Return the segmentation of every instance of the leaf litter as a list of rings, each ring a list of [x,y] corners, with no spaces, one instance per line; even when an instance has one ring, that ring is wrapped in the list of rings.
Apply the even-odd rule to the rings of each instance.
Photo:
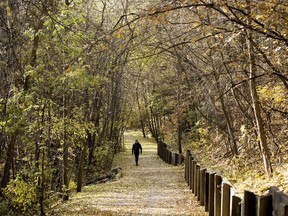
[[[184,171],[182,166],[175,166],[167,164],[157,157],[157,144],[150,138],[142,139],[140,133],[130,131],[125,133],[125,146],[126,150],[115,156],[114,167],[118,166],[122,167],[123,175],[119,180],[95,185],[91,185],[84,187],[81,193],[74,193],[68,201],[62,204],[54,211],[54,215],[97,215],[108,216],[151,215],[196,216],[205,216],[209,214],[204,211],[204,207],[200,206],[195,197],[189,189],[184,179]],[[131,154],[131,148],[135,139],[139,140],[143,148],[143,154],[139,156],[139,166],[135,166],[134,158]]]

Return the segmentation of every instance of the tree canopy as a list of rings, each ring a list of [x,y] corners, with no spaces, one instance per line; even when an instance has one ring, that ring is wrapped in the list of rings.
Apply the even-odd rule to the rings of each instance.
[[[150,134],[157,140],[166,140],[181,154],[185,148],[191,147],[196,151],[203,152],[216,148],[216,158],[228,157],[239,167],[265,166],[260,172],[270,176],[276,164],[287,163],[288,105],[288,6],[286,0],[239,0],[175,0],[171,1],[91,0],[6,0],[0,2],[0,163],[1,199],[9,207],[0,211],[6,214],[13,205],[15,214],[20,213],[32,214],[39,211],[43,216],[58,194],[66,201],[73,188],[80,192],[83,184],[110,169],[114,154],[122,149],[123,132],[127,129],[141,129],[144,137]]]

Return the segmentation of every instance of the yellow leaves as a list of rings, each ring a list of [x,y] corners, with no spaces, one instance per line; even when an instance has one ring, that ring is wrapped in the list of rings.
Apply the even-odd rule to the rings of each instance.
[[[257,89],[261,103],[271,108],[273,108],[281,110],[286,110],[288,106],[288,98],[287,91],[283,85],[268,84],[262,87],[258,87]]]
[[[194,22],[193,24],[193,28],[196,28],[200,26],[202,24],[199,22]]]
[[[12,12],[11,8],[8,4],[8,2],[0,2],[0,8],[3,8],[5,10],[6,7],[6,13],[7,17],[11,17],[12,16]]]
[[[224,37],[222,33],[219,33],[214,36],[219,39],[224,39]]]
[[[5,197],[9,199],[13,207],[19,210],[25,211],[29,208],[30,208],[32,204],[36,201],[37,197],[36,190],[36,186],[31,183],[26,183],[21,177],[17,176],[16,179],[11,180],[7,186],[3,191],[5,195]]]
[[[200,39],[199,38],[194,36],[195,37],[192,37],[190,41],[192,42],[190,43],[193,43],[198,42],[196,41]]]
[[[69,192],[74,191],[75,191],[77,187],[76,183],[72,180],[70,180],[69,183],[68,190]]]
[[[226,15],[228,11],[228,10],[226,6],[222,8],[222,10]]]
[[[247,130],[245,126],[246,125],[241,125],[240,130],[243,134],[247,132]]]
[[[263,21],[267,20],[266,19],[266,16],[262,14],[259,15],[255,17],[258,18],[256,19]]]
[[[123,33],[125,33],[123,28],[120,28],[119,30],[114,33],[114,36],[118,38],[119,39],[124,39],[125,38],[125,34]]]
[[[166,14],[164,13],[162,14],[158,16],[157,15],[158,21],[158,22],[162,23],[166,22],[165,21]]]
[[[8,5],[6,8],[7,16],[10,17],[12,16],[12,12],[10,7]]]
[[[150,22],[152,24],[150,25],[156,26],[160,23],[166,23],[166,19],[168,14],[172,7],[172,6],[168,5],[170,6],[161,7],[157,6],[158,7],[152,7],[149,12],[146,16]]]
[[[258,87],[258,89],[257,89],[261,100],[264,101],[268,102],[269,101],[275,104],[279,104],[286,103],[284,102],[288,99],[285,96],[285,90],[282,86],[278,85],[274,86],[270,85],[266,85],[263,87]]]
[[[113,167],[122,167],[123,177],[116,181],[93,185],[86,186],[81,193],[77,193],[73,194],[73,199],[66,202],[59,206],[55,209],[58,214],[65,213],[65,215],[73,215],[77,214],[84,215],[135,215],[135,212],[144,215],[191,215],[191,204],[190,200],[193,200],[193,195],[187,188],[181,175],[178,173],[183,171],[181,166],[170,166],[165,163],[156,156],[157,148],[157,144],[150,138],[142,139],[140,132],[130,131],[125,133],[124,137],[125,149],[128,151],[122,151],[114,157]],[[140,139],[143,149],[143,153],[140,157],[139,162],[140,166],[136,168],[134,164],[134,159],[131,153],[132,142],[136,139]],[[193,213],[198,216],[205,215],[204,209],[197,206],[196,207],[192,201]],[[97,149],[97,156],[101,156],[109,151],[109,147],[102,149]],[[165,190],[162,189],[164,184]],[[169,195],[176,194],[173,196]]]

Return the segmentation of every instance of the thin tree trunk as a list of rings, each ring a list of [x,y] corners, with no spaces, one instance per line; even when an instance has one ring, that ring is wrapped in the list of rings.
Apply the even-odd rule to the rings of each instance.
[[[179,59],[178,58],[178,62],[176,66],[177,80],[177,104],[179,109],[181,105],[181,86],[180,86],[182,82],[181,72],[184,70],[181,64],[181,60]],[[181,121],[182,116],[181,115],[180,110],[178,110],[177,117],[177,136],[178,150],[179,154],[182,154],[182,139],[181,135],[182,133],[181,128],[182,130],[181,124],[182,126],[182,119]]]
[[[82,147],[80,151],[79,166],[78,170],[77,183],[77,192],[81,192],[83,183],[83,179],[84,169],[85,164],[84,162],[86,155],[86,148],[84,147]]]
[[[63,135],[63,173],[63,188],[64,186],[62,193],[63,191],[63,200],[65,201],[69,199],[68,193],[69,183],[69,177],[68,173],[69,169],[68,150],[67,134],[66,123],[66,109],[65,90],[64,88],[63,97]]]
[[[6,161],[4,166],[4,170],[3,177],[1,183],[1,188],[5,188],[8,184],[10,179],[10,173],[13,165],[14,155],[14,150],[16,141],[16,137],[17,131],[16,133],[11,135],[11,139],[8,145],[8,147],[6,157]]]
[[[140,102],[139,94],[138,90],[138,86],[137,84],[136,93],[136,97],[138,108],[140,119],[141,128],[142,132],[144,138],[146,138],[145,130],[145,126],[142,112]]]
[[[42,157],[41,174],[41,178],[40,195],[39,199],[40,207],[40,212],[41,216],[45,216],[44,202],[45,198],[44,190],[45,190],[44,184],[45,180],[45,165],[44,167],[45,159],[45,150],[43,150]]]
[[[253,39],[252,33],[247,30],[247,39],[249,62],[250,84],[250,92],[252,100],[252,105],[256,122],[257,129],[259,141],[260,143],[260,149],[265,169],[266,173],[270,176],[272,173],[272,168],[270,160],[270,153],[268,147],[266,133],[264,127],[263,120],[261,114],[261,110],[259,98],[256,87],[256,79],[255,79],[257,68],[256,69],[255,59],[251,42]]]
[[[230,149],[233,155],[238,155],[237,145],[235,137],[233,131],[233,127],[230,115],[229,114],[228,107],[226,107],[225,102],[223,97],[224,97],[221,93],[219,83],[219,79],[215,73],[214,74],[214,75],[216,83],[217,90],[220,96],[220,101],[226,122],[227,127],[230,140],[229,145],[230,143]]]
[[[45,168],[44,164],[45,158],[45,152],[44,148],[42,151],[41,164],[41,172],[40,171],[40,166],[41,146],[42,140],[40,137],[39,139],[36,143],[35,156],[36,172],[41,173],[41,174],[38,179],[38,187],[37,185],[39,196],[40,214],[42,216],[46,215],[45,214],[44,207],[44,202],[45,196],[44,198],[44,193],[45,187],[44,189],[45,173]],[[41,114],[41,122],[38,122],[38,132],[40,136],[43,135],[44,120],[45,114],[45,105],[42,110],[41,108],[42,113]]]

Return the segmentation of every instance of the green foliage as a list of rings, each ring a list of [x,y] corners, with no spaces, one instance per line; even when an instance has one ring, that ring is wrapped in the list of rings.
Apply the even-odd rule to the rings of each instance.
[[[70,179],[68,188],[64,185],[62,185],[62,187],[61,194],[64,195],[68,195],[68,196],[73,192],[76,190],[77,186],[77,184],[71,179]]]
[[[69,188],[68,189],[70,194],[72,191],[75,191],[77,187],[77,184],[71,179],[69,182]]]
[[[93,154],[93,159],[89,167],[88,166],[87,179],[92,179],[96,177],[94,176],[98,176],[102,175],[108,171],[111,167],[113,152],[114,151],[111,145],[111,143],[105,143],[107,144],[102,144],[102,146],[100,147],[96,147],[96,148]]]
[[[77,154],[79,148],[88,150],[86,157],[93,155],[91,165],[87,167],[87,157],[84,161],[84,169],[89,176],[104,173],[111,163],[123,129],[129,120],[131,126],[139,128],[143,125],[153,131],[155,137],[167,138],[168,133],[175,139],[178,125],[184,131],[183,136],[189,136],[191,143],[196,148],[211,146],[211,134],[221,137],[220,145],[228,141],[226,124],[219,98],[223,97],[231,123],[237,144],[244,146],[241,151],[248,150],[247,140],[256,143],[253,125],[254,120],[247,86],[247,69],[246,30],[255,32],[255,44],[253,48],[257,70],[261,75],[272,72],[270,76],[257,77],[258,92],[263,109],[270,111],[275,109],[286,112],[287,106],[287,89],[272,75],[274,70],[284,78],[287,64],[287,50],[283,43],[287,30],[286,10],[282,2],[251,2],[251,26],[247,26],[248,16],[240,11],[247,11],[247,1],[220,1],[208,7],[189,7],[189,11],[180,9],[188,2],[176,1],[177,11],[169,4],[151,5],[151,10],[136,12],[143,2],[136,3],[130,1],[120,6],[118,2],[75,0],[66,5],[64,1],[51,1],[24,1],[19,9],[17,4],[10,8],[4,3],[0,3],[8,17],[1,20],[0,24],[3,28],[3,39],[0,44],[3,56],[0,62],[0,107],[0,130],[4,132],[4,144],[8,146],[12,136],[15,140],[13,144],[15,168],[14,172],[25,176],[25,181],[19,177],[9,183],[5,193],[8,200],[18,211],[26,211],[37,202],[35,179],[43,180],[45,199],[44,203],[59,192],[69,194],[75,187],[73,180],[68,187],[61,188],[64,155],[68,157],[66,168],[78,163]],[[270,139],[279,146],[285,146],[285,142],[278,144],[279,140],[287,140],[287,123],[279,114],[277,119],[267,119],[267,126],[272,126]],[[69,176],[76,177],[78,169],[69,170]],[[121,13],[117,10],[125,6],[125,11]],[[68,145],[67,151],[62,148],[64,143]],[[230,86],[236,91],[232,97]],[[216,85],[220,85],[220,91],[215,90]],[[118,14],[130,14],[120,18]],[[4,212],[7,205],[2,201]],[[244,118],[239,108],[246,113]]]
[[[36,187],[34,183],[32,182],[26,182],[19,176],[17,176],[13,181],[12,179],[4,190],[3,188],[3,192],[5,196],[9,202],[17,211],[22,212],[26,212],[31,210],[30,208],[36,203],[37,199]]]
[[[11,207],[8,201],[0,197],[0,215],[10,216],[14,216],[15,215],[11,209]]]
[[[108,156],[110,151],[109,147],[110,148],[108,144],[104,145],[95,149],[94,156],[95,160],[94,162],[96,165],[96,172],[98,173],[102,173],[106,171],[107,163],[106,165],[107,160],[107,156]]]

